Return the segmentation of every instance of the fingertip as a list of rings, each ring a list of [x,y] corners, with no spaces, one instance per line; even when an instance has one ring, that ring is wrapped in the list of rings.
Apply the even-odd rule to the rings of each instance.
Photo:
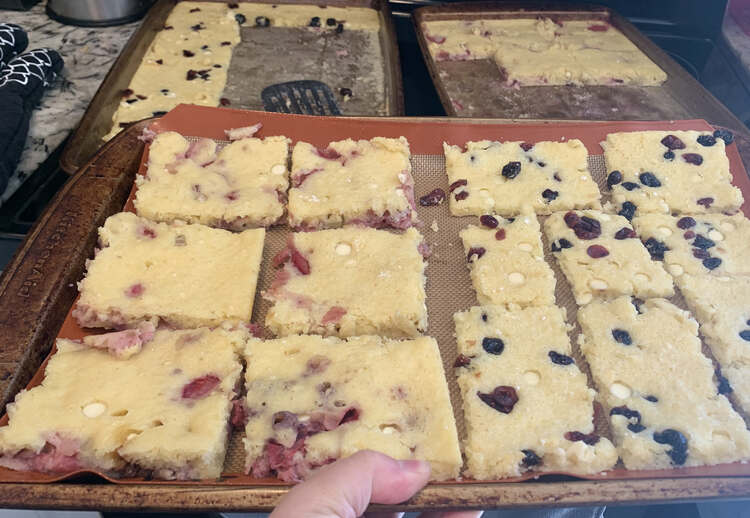
[[[371,503],[393,504],[402,502],[410,498],[417,492],[426,485],[430,477],[430,466],[428,462],[417,460],[395,460],[387,456],[379,454],[381,467],[374,472]]]

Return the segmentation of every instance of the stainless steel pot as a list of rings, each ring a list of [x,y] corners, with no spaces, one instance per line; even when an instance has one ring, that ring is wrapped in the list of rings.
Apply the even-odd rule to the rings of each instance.
[[[155,0],[48,0],[46,10],[50,17],[62,23],[83,26],[108,26],[126,23],[136,20],[143,16]]]

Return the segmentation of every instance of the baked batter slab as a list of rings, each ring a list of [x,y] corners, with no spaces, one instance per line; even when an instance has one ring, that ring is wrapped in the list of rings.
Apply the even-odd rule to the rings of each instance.
[[[723,140],[706,131],[640,131],[608,134],[602,145],[607,166],[608,184],[611,188],[613,209],[629,219],[633,216],[651,212],[690,214],[712,212],[736,212],[742,204],[743,198],[740,190],[731,184],[732,178]]]
[[[690,216],[674,216],[659,214],[647,214],[634,218],[633,224],[639,236],[651,253],[652,259],[663,261],[666,268],[673,276],[679,287],[682,274],[723,276],[729,274],[750,274],[750,221],[741,214],[736,214],[731,216],[720,214],[706,214]]]
[[[436,21],[424,23],[423,28],[430,52],[436,60],[461,60],[493,58],[500,69],[508,86],[551,85],[658,85],[666,81],[667,75],[620,32],[606,21],[596,20],[553,20],[549,18],[460,21]]]
[[[81,326],[119,329],[136,326],[144,322],[155,324],[161,321],[175,327],[218,326],[225,322],[245,323],[250,321],[264,242],[265,229],[253,229],[238,233],[197,225],[155,223],[128,212],[111,215],[99,230],[100,249],[88,264],[86,276],[79,282],[80,298],[72,314]]]
[[[296,233],[292,235],[287,246],[273,260],[274,265],[280,267],[273,283],[262,295],[274,305],[267,311],[265,323],[276,336],[311,333],[344,337],[371,334],[393,337],[416,337],[427,328],[427,319],[424,270],[423,239],[419,232],[412,228],[401,234],[361,227],[346,227],[341,229]]]
[[[480,304],[508,305],[517,307],[554,305],[555,278],[551,269],[544,260],[540,227],[535,215],[527,214],[511,220],[484,214],[480,219],[482,227],[471,225],[460,232],[474,288]]]
[[[595,301],[578,311],[578,319],[584,333],[579,338],[581,349],[590,366],[595,383],[599,389],[599,397],[609,415],[615,443],[627,469],[659,469],[727,463],[750,458],[750,436],[741,417],[735,412],[726,397],[718,392],[711,361],[702,354],[697,322],[687,313],[664,299],[650,299],[636,307],[627,296],[608,302]]]
[[[467,459],[467,475],[477,479],[492,479],[517,476],[526,471],[561,471],[586,474],[596,473],[613,467],[617,460],[617,454],[612,443],[594,432],[593,413],[594,390],[587,387],[587,378],[577,367],[573,358],[562,310],[555,307],[540,307],[509,311],[496,306],[485,306],[454,314],[459,355],[456,362],[458,382],[461,389],[467,433],[465,448]]]
[[[330,143],[324,150],[305,142],[299,142],[295,145],[292,157],[291,187],[289,194],[289,225],[296,229],[309,230],[340,227],[344,224],[360,224],[377,228],[382,227],[407,228],[418,222],[414,197],[414,183],[411,173],[409,144],[405,138],[389,138],[377,137],[370,140],[347,140]]]
[[[162,30],[158,32],[125,91],[119,107],[113,116],[113,128],[105,138],[110,139],[130,122],[163,114],[181,103],[186,103],[207,106],[218,106],[226,80],[233,47],[240,41],[239,25],[225,3],[211,2],[179,2],[172,9]]]
[[[340,31],[347,30],[378,31],[380,26],[378,11],[368,8],[302,5],[266,4],[243,2],[239,2],[229,8],[232,13],[239,14],[246,18],[246,23],[250,25],[277,27],[307,27],[312,30],[323,31]]]
[[[158,134],[151,144],[146,175],[136,177],[137,190],[134,205],[138,214],[151,220],[169,222],[179,219],[187,222],[240,231],[250,227],[271,225],[280,220],[284,213],[284,201],[288,184],[287,164],[289,139],[280,135],[263,139],[245,138],[235,141],[219,150],[213,140],[203,139],[191,143],[175,131]]]
[[[49,359],[42,384],[19,393],[8,407],[9,423],[0,429],[0,464],[13,469],[54,473],[85,469],[96,469],[113,476],[139,476],[179,480],[216,478],[220,476],[225,458],[232,397],[242,369],[239,356],[247,340],[247,332],[203,328],[183,331],[159,330],[141,352],[127,360],[116,359],[105,352],[89,348],[70,340],[58,339],[56,353]]]
[[[672,296],[674,292],[672,280],[660,263],[651,260],[646,246],[638,240],[635,232],[624,217],[591,210],[583,211],[558,212],[550,216],[544,223],[545,233],[551,245],[551,249],[571,286],[577,305],[585,305],[595,298],[611,298],[623,295],[631,295],[643,298]]]
[[[244,440],[247,458],[246,469],[255,477],[275,476],[286,481],[298,481],[307,477],[315,468],[364,449],[380,451],[397,459],[420,459],[430,462],[433,480],[456,478],[462,463],[448,390],[437,344],[433,338],[421,337],[414,340],[398,341],[372,336],[353,337],[346,340],[303,335],[265,341],[250,339],[246,352],[247,413],[249,417]]]
[[[750,276],[697,276],[683,275],[680,280],[680,289],[690,309],[700,324],[700,333],[711,349],[713,355],[721,366],[721,374],[726,377],[727,383],[719,385],[720,392],[727,393],[732,392],[746,414],[750,415]]]
[[[457,216],[495,213],[504,216],[511,216],[530,211],[542,214],[577,208],[601,208],[599,190],[588,169],[586,148],[580,140],[572,139],[564,142],[540,142],[536,143],[479,141],[466,143],[466,151],[458,146],[443,144],[450,187],[449,191],[451,213]]]

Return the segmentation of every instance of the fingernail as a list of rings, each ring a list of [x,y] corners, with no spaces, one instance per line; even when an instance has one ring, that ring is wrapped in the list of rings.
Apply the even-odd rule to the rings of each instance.
[[[430,472],[430,467],[428,462],[420,460],[398,460],[399,466],[402,470],[417,473],[426,472]]]

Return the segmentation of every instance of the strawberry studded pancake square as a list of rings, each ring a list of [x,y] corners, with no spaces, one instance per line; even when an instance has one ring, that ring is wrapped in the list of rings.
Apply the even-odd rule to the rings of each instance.
[[[411,173],[409,144],[405,138],[392,138],[376,137],[371,140],[347,140],[330,143],[325,149],[319,149],[305,142],[299,142],[295,145],[292,156],[291,188],[289,194],[289,223],[294,229],[309,230],[340,227],[345,224],[357,224],[377,228],[388,227],[405,229],[417,223],[417,217],[414,199],[414,183]]]
[[[304,479],[316,468],[364,449],[376,450],[400,460],[418,459],[430,462],[432,480],[456,478],[462,462],[448,389],[437,344],[433,338],[427,337],[401,341],[372,336],[353,337],[344,341],[337,338],[302,335],[265,341],[250,339],[246,352],[247,423],[245,445],[247,457],[246,468],[251,475],[258,477],[275,476],[290,483]]]
[[[79,283],[80,298],[72,314],[81,326],[120,329],[139,326],[145,322],[157,323],[161,321],[175,327],[219,326],[225,322],[238,323],[250,321],[264,242],[265,229],[252,229],[237,233],[196,224],[169,224],[152,222],[128,212],[111,215],[99,230],[100,249],[88,264],[86,276]]]
[[[293,234],[287,247],[275,257],[274,264],[279,268],[272,286],[264,292],[264,297],[274,303],[266,315],[266,325],[278,336],[310,333],[345,337],[369,334],[393,337],[416,337],[427,328],[427,321],[423,249],[423,238],[417,230],[412,228],[400,234],[360,227],[349,227]]]
[[[114,476],[138,476],[180,480],[217,478],[222,471],[227,443],[227,432],[235,389],[242,370],[239,357],[248,337],[247,329],[232,330],[199,328],[191,330],[158,330],[140,352],[126,360],[70,340],[58,339],[56,352],[47,364],[42,384],[21,392],[8,407],[9,425],[0,428],[0,464],[15,470],[61,473],[82,469],[97,469]]]

